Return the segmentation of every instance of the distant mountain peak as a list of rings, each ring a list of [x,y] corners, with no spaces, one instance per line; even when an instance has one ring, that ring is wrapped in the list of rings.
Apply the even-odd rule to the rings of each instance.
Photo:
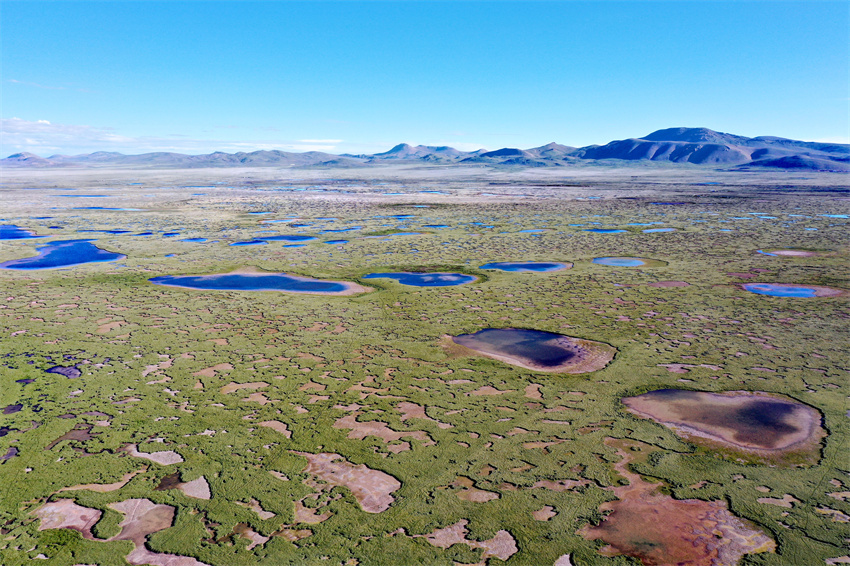
[[[746,142],[749,138],[737,135],[724,133],[701,127],[677,127],[658,130],[640,138],[649,141],[659,141],[697,143],[710,143],[733,144]]]

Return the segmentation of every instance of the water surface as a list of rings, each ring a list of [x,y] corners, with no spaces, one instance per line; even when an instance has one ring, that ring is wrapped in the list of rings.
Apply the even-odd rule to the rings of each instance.
[[[394,273],[371,273],[363,276],[364,279],[379,278],[387,278],[394,279],[404,285],[423,287],[439,287],[460,285],[470,283],[478,279],[474,276],[458,273],[427,273],[405,272],[396,272]]]
[[[817,289],[810,287],[779,284],[759,283],[751,283],[742,285],[745,290],[756,294],[780,297],[790,297],[805,298],[816,297]]]
[[[592,263],[603,265],[621,267],[630,267],[646,265],[646,261],[637,258],[621,257],[599,257],[593,259]]]
[[[0,225],[0,240],[30,239],[35,238],[40,238],[45,237],[36,235],[34,231],[22,228],[15,225]]]
[[[224,273],[222,274],[174,276],[161,276],[148,279],[153,284],[201,290],[240,291],[281,291],[295,293],[317,293],[338,294],[349,290],[353,284],[342,282],[321,280],[291,275],[284,273]]]
[[[547,272],[565,269],[567,265],[563,263],[547,262],[496,262],[485,264],[480,266],[481,269],[494,269],[512,272]]]
[[[507,328],[503,329],[485,329],[472,334],[463,334],[452,338],[454,342],[463,346],[479,351],[529,361],[538,366],[545,368],[553,368],[564,364],[570,361],[578,355],[578,349],[557,342],[565,336],[559,334],[535,330]]]
[[[115,261],[125,259],[125,255],[107,251],[99,248],[87,240],[70,240],[56,241],[37,248],[38,255],[34,257],[12,260],[0,263],[0,268],[4,269],[25,270],[49,269],[79,265],[85,263]]]

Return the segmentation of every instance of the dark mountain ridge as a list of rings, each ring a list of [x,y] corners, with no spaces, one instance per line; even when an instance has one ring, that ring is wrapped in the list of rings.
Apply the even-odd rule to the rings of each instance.
[[[302,167],[352,167],[391,162],[539,167],[564,166],[587,160],[650,161],[710,166],[763,167],[845,172],[850,171],[850,145],[802,141],[770,136],[747,137],[703,128],[678,127],[658,130],[642,137],[613,141],[604,145],[594,145],[578,148],[552,143],[531,149],[503,148],[491,151],[481,150],[466,152],[447,146],[431,146],[399,144],[385,152],[360,155],[336,155],[313,151],[298,153],[275,150],[230,153],[218,152],[201,155],[161,152],[132,155],[103,151],[75,156],[55,155],[46,158],[30,153],[18,153],[0,160],[0,167],[19,168],[52,167],[87,167],[110,166],[183,168],[256,166]]]

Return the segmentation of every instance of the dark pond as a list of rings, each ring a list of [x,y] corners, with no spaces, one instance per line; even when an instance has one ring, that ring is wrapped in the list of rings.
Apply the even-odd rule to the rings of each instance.
[[[38,255],[34,257],[6,261],[0,264],[0,268],[5,269],[25,270],[48,269],[78,265],[86,263],[113,261],[124,259],[125,255],[107,251],[99,248],[90,242],[93,240],[64,240],[53,242],[38,248]]]
[[[745,290],[756,294],[780,297],[790,297],[805,298],[816,297],[817,290],[814,288],[803,286],[780,285],[776,284],[761,283],[743,284]]]
[[[577,355],[577,350],[557,343],[556,340],[564,337],[559,334],[536,330],[508,328],[504,329],[485,329],[473,334],[463,334],[452,338],[454,342],[461,345],[477,351],[516,358],[529,360],[542,367],[556,367],[569,361]]]
[[[274,236],[263,237],[260,239],[267,241],[301,242],[312,241],[317,239],[316,237],[303,235],[276,235]]]
[[[35,238],[39,238],[44,237],[36,235],[34,231],[29,230],[13,225],[0,225],[0,240],[28,239]]]
[[[16,383],[19,383],[25,385],[32,383],[36,382],[35,381],[34,379],[19,379],[21,380],[16,380]]]
[[[23,406],[22,404],[14,404],[6,406],[3,410],[1,414],[7,415],[16,413],[22,410]]]
[[[643,394],[634,398],[663,408],[691,426],[735,430],[731,437],[735,442],[771,448],[775,447],[786,436],[799,432],[800,428],[795,421],[798,417],[798,411],[805,407],[790,400],[775,399],[764,397],[739,397],[739,403],[731,404],[724,404],[713,402],[712,395],[696,391],[669,389],[662,389]],[[717,399],[722,399],[720,395],[716,395]]]
[[[344,240],[341,239],[337,240],[329,240],[322,243],[329,244],[343,244],[348,243],[348,240]]]
[[[495,269],[512,272],[541,272],[556,271],[565,268],[567,264],[550,262],[497,262],[485,264],[480,266],[481,269]]]
[[[77,367],[73,366],[68,367],[64,366],[54,366],[44,371],[47,373],[57,374],[62,375],[70,379],[75,379],[80,377],[82,373]]]
[[[455,286],[470,283],[478,279],[474,276],[458,273],[426,273],[404,272],[398,272],[396,273],[373,273],[362,276],[364,279],[381,278],[387,278],[394,279],[404,285],[423,287],[434,287]]]
[[[175,472],[165,476],[160,480],[160,484],[155,488],[154,487],[155,491],[162,491],[179,488],[181,484],[180,477],[180,472]]]
[[[222,274],[191,276],[162,276],[148,279],[153,284],[179,287],[202,290],[242,291],[284,291],[298,293],[338,293],[346,291],[349,287],[345,283],[319,280],[293,276],[282,273],[254,274],[250,273],[226,273]]]
[[[621,267],[629,267],[646,265],[646,262],[640,259],[625,257],[600,257],[592,259],[592,263],[603,265]]]
[[[70,440],[84,442],[92,439],[97,433],[90,433],[93,425],[89,424],[77,424],[73,429],[58,438],[45,447],[45,450],[50,450],[62,441]]]

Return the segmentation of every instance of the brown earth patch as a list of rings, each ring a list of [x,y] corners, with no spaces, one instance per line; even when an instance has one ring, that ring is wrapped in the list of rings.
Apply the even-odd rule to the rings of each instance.
[[[589,540],[602,539],[607,544],[599,553],[606,556],[625,555],[635,557],[646,566],[671,564],[697,566],[735,565],[743,555],[774,551],[776,546],[773,540],[759,529],[729,512],[726,501],[676,500],[659,492],[662,483],[649,483],[628,469],[628,464],[638,457],[643,458],[655,448],[633,440],[606,438],[605,444],[615,448],[621,459],[614,467],[617,473],[628,481],[628,485],[608,488],[616,494],[618,500],[601,504],[599,509],[603,512],[611,511],[597,527],[585,526],[577,532]]]
[[[784,494],[783,498],[774,498],[766,497],[757,499],[757,502],[765,504],[769,504],[787,508],[792,508],[795,503],[799,503],[801,501],[789,494]]]
[[[245,503],[240,501],[235,502],[236,504],[250,509],[256,513],[262,520],[267,520],[273,518],[277,514],[264,510],[260,504],[257,500],[252,498],[249,503]]]
[[[392,429],[385,423],[381,421],[371,421],[361,422],[356,419],[361,414],[359,411],[340,418],[334,423],[333,427],[339,429],[351,429],[351,432],[346,436],[350,439],[362,440],[370,436],[374,436],[383,440],[387,443],[398,441],[405,437],[415,439],[427,444],[433,442],[430,436],[424,431],[396,431]],[[395,445],[400,447],[397,451],[409,450],[409,444],[405,442],[401,445]]]
[[[59,492],[82,490],[88,490],[103,493],[114,491],[123,487],[136,475],[147,471],[147,467],[145,465],[143,468],[134,472],[130,472],[126,474],[119,480],[113,483],[107,484],[86,484],[63,488],[57,491]]]
[[[278,432],[285,436],[287,438],[291,438],[291,433],[285,423],[278,421],[264,421],[264,422],[257,423],[261,426],[269,428]]]
[[[163,451],[148,453],[138,452],[136,444],[130,444],[123,447],[123,450],[133,457],[146,459],[161,465],[169,465],[184,462],[183,458],[176,451]]]
[[[474,481],[470,478],[464,476],[460,476],[450,485],[453,487],[461,488],[456,494],[459,499],[470,502],[481,503],[501,498],[499,493],[479,489],[474,487]]]
[[[91,532],[91,528],[100,520],[102,514],[100,510],[80,506],[72,499],[61,499],[45,504],[31,513],[41,520],[38,530],[57,529],[63,528],[75,530],[81,533],[84,538],[91,540],[97,540]]]
[[[453,428],[453,425],[441,422],[428,416],[426,413],[426,408],[420,405],[408,402],[403,402],[396,405],[397,410],[402,413],[401,420],[403,422],[409,419],[420,419],[434,422],[438,428],[444,429]]]
[[[557,515],[557,512],[554,511],[554,507],[546,505],[540,509],[531,513],[534,520],[541,521],[548,521]]]
[[[217,372],[229,371],[234,369],[232,365],[228,363],[222,363],[199,371],[192,374],[193,376],[200,377],[206,377],[211,378],[215,377]]]
[[[315,454],[304,452],[290,451],[306,458],[308,462],[305,472],[330,484],[348,488],[357,500],[363,510],[369,513],[379,513],[386,510],[394,501],[391,493],[401,488],[401,483],[394,477],[381,471],[372,469],[363,464],[357,465],[352,464],[339,455],[331,453],[321,453]]]
[[[244,389],[251,390],[255,390],[270,386],[267,382],[262,382],[240,383],[231,382],[227,385],[221,387],[220,392],[223,394],[228,394],[240,390]]]
[[[445,549],[455,544],[464,544],[473,549],[484,549],[481,558],[485,562],[487,558],[492,557],[505,561],[518,551],[515,539],[507,530],[499,530],[493,538],[483,541],[471,541],[466,538],[468,532],[466,528],[468,521],[464,519],[442,529],[438,529],[427,535],[411,535],[415,538],[424,538],[432,545]]]

